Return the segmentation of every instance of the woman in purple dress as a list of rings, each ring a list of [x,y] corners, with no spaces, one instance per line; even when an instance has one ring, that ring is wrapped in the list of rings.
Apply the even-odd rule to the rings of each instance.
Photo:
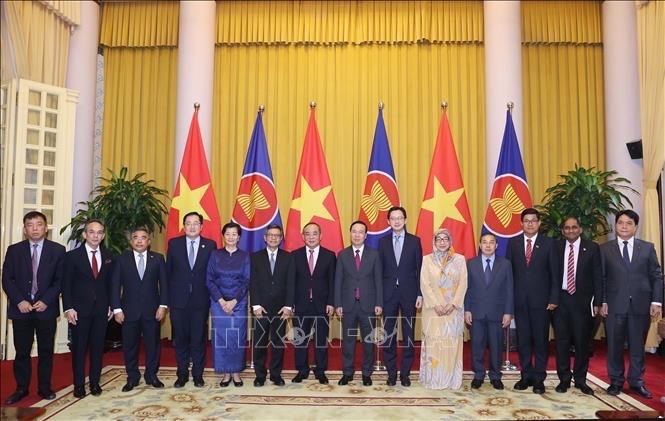
[[[207,271],[207,284],[211,298],[211,316],[214,335],[212,339],[213,351],[213,365],[216,373],[225,373],[219,386],[227,387],[232,380],[236,388],[243,385],[240,373],[245,367],[245,355],[247,331],[247,313],[250,266],[249,254],[237,247],[241,233],[241,228],[237,223],[229,222],[223,226],[222,231],[224,242],[224,247],[213,252],[209,260]]]

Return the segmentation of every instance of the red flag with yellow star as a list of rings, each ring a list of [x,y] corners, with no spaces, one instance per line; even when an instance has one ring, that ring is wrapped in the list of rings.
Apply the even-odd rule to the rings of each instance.
[[[463,254],[468,260],[476,255],[476,248],[472,222],[463,181],[445,109],[442,114],[431,166],[416,229],[416,233],[421,239],[424,254],[431,253],[433,231],[439,228],[445,228],[449,230],[452,236],[455,252]]]
[[[321,226],[321,245],[337,254],[343,247],[343,243],[339,219],[339,214],[332,188],[331,182],[315,119],[315,108],[311,107],[310,115],[299,168],[296,179],[291,206],[288,214],[285,243],[285,247],[289,252],[305,245],[301,234],[303,226],[312,220]]]
[[[221,230],[220,217],[215,197],[198,121],[198,108],[196,108],[192,118],[183,157],[168,216],[167,227],[167,241],[183,233],[183,227],[182,218],[189,212],[195,211],[204,216],[202,236],[216,241],[221,246]]]

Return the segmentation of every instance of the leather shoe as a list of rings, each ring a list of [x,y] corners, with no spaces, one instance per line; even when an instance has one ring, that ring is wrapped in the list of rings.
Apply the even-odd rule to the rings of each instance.
[[[409,387],[411,386],[411,382],[409,376],[401,376],[400,379],[401,385],[405,387]]]
[[[575,383],[575,388],[579,389],[583,394],[594,396],[594,392],[592,388],[590,387],[585,383]]]
[[[644,398],[649,399],[653,398],[652,397],[652,393],[643,386],[631,386],[630,389],[631,390],[635,392]]]
[[[363,375],[362,378],[363,386],[370,386],[372,385],[372,381],[371,376],[367,376]]]
[[[308,377],[301,374],[302,373],[297,373],[296,376],[293,377],[292,382],[295,383],[300,383],[305,379]]]
[[[55,399],[56,396],[54,392],[50,389],[45,389],[47,390],[42,390],[38,391],[38,395],[44,399],[48,400],[52,400]]]
[[[122,391],[124,392],[128,392],[132,390],[133,390],[134,387],[138,386],[138,382],[129,382],[129,381],[123,386]]]
[[[471,388],[475,389],[479,389],[483,383],[483,379],[480,379],[474,378],[471,383]]]
[[[319,374],[321,375],[317,375],[316,378],[319,382],[321,384],[329,384],[329,381],[326,375],[324,374]]]
[[[193,382],[195,387],[199,388],[204,387],[205,383],[205,382],[202,377],[194,377]]]
[[[260,378],[258,377],[254,379],[253,385],[256,387],[260,387],[264,386],[265,380],[265,378]]]
[[[176,388],[180,388],[184,387],[187,382],[188,382],[188,378],[182,377],[178,377],[174,384],[175,389]]]
[[[353,376],[342,375],[342,376],[338,382],[338,385],[343,386],[343,385],[347,385],[350,381],[353,381]]]
[[[559,393],[566,393],[567,391],[570,387],[570,384],[571,383],[562,381],[555,387],[555,391]]]
[[[27,396],[28,396],[28,391],[24,389],[17,389],[16,391],[5,400],[5,404],[10,405],[14,404],[18,402]]]
[[[234,379],[232,379],[235,388],[236,387],[242,387],[244,384],[242,380],[242,378],[239,378],[241,379],[237,381]]]
[[[490,380],[490,382],[494,389],[498,390],[502,390],[504,389],[504,385],[500,379],[493,379],[495,380]]]
[[[146,381],[146,384],[153,386],[155,388],[164,388],[164,384],[157,378],[155,378],[151,381]]]
[[[86,392],[84,386],[78,386],[74,388],[74,392],[73,393],[74,397],[79,398],[79,399],[84,397],[86,396]],[[123,390],[124,392],[124,388],[123,386]]]
[[[514,384],[514,389],[517,390],[526,390],[529,386],[529,381],[523,378],[522,377],[519,381]]]
[[[395,386],[396,384],[396,377],[390,376],[389,376],[386,381],[386,385],[389,386]]]
[[[97,384],[95,385],[90,385],[90,391],[91,395],[96,396],[97,396],[101,395],[102,391],[102,387],[101,389],[100,385]]]
[[[270,380],[274,385],[279,386],[283,386],[285,385],[285,381],[284,380],[281,376],[277,376],[273,377],[270,377]]]
[[[545,387],[543,382],[538,382],[534,384],[533,389],[533,393],[540,394],[544,394],[545,392]]]
[[[622,390],[622,387],[614,384],[611,384],[607,389],[607,393],[612,396],[616,396],[620,394]]]
[[[228,387],[230,384],[232,380],[232,378],[230,375],[225,381],[223,378],[221,382],[220,380],[220,387]],[[262,383],[261,385],[263,385]]]

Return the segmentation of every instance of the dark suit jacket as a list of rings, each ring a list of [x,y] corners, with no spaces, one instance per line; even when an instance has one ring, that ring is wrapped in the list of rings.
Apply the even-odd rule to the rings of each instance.
[[[208,308],[210,304],[209,291],[206,284],[206,274],[208,262],[212,251],[216,250],[216,242],[201,236],[193,270],[189,265],[187,236],[180,236],[170,240],[168,245],[167,260],[167,270],[169,286],[169,305],[173,308]]]
[[[502,321],[504,314],[514,315],[514,299],[512,270],[510,262],[502,257],[496,255],[492,271],[492,275],[489,284],[485,283],[484,270],[484,256],[481,254],[467,261],[468,285],[464,303],[464,310],[471,312],[474,320],[482,320],[486,318],[491,321]]]
[[[361,259],[360,269],[356,270],[353,247],[349,246],[340,252],[338,257],[335,275],[335,307],[342,307],[344,312],[350,312],[355,302],[355,288],[360,288],[360,303],[363,311],[369,313],[374,313],[374,307],[379,306],[383,307],[383,283],[381,262],[377,251],[367,246],[364,247]]]
[[[61,245],[44,238],[37,275],[38,290],[34,300],[31,299],[32,279],[32,260],[29,240],[22,241],[9,246],[5,256],[2,272],[2,286],[8,298],[7,318],[12,319],[26,319],[33,317],[42,320],[56,319],[60,314],[59,305],[59,298],[62,280],[62,268],[65,252],[65,248]],[[18,303],[24,300],[30,302],[41,300],[48,306],[46,310],[42,312],[21,313],[18,308]]]
[[[293,308],[295,300],[294,296],[295,286],[295,268],[291,254],[283,249],[278,249],[275,261],[275,266],[274,273],[271,274],[269,256],[265,248],[251,254],[250,259],[250,290],[251,306],[260,305],[265,309],[269,316],[276,316],[278,311],[285,306]]]
[[[576,269],[575,285],[576,293],[572,296],[579,308],[585,308],[590,315],[590,305],[592,298],[594,307],[602,304],[601,300],[602,288],[602,278],[600,248],[595,242],[587,240],[581,239]],[[564,261],[565,249],[568,245],[567,240],[558,240],[552,249],[553,255],[553,269],[554,279],[560,291],[563,289],[563,278],[567,268],[567,262]]]
[[[112,277],[111,304],[112,309],[122,308],[126,321],[136,321],[141,318],[154,320],[157,309],[161,305],[168,306],[168,283],[165,260],[162,254],[150,251],[146,251],[146,261],[144,277],[140,280],[133,250],[129,249],[116,259]]]
[[[390,233],[380,239],[378,249],[382,265],[383,285],[383,296],[384,302],[390,300],[392,295],[395,291],[399,292],[406,301],[414,302],[418,296],[422,296],[420,289],[420,271],[422,264],[422,248],[420,240],[417,236],[405,232],[399,266],[397,264],[394,253],[393,238],[393,234],[391,230]],[[400,288],[394,288],[397,279],[399,279]]]
[[[552,246],[553,240],[540,233],[537,237],[533,249],[530,265],[526,265],[524,241],[523,233],[508,240],[506,258],[511,262],[514,282],[515,307],[531,307],[545,310],[548,304],[558,304],[560,286],[553,278]]]
[[[95,315],[106,315],[110,304],[109,296],[113,264],[111,252],[107,249],[100,247],[97,258],[100,264],[100,270],[96,279],[93,276],[92,269],[85,245],[81,246],[68,252],[65,256],[64,263],[64,271],[62,292],[63,310],[75,309],[79,317],[89,317]]]
[[[301,313],[305,308],[318,314],[324,314],[327,305],[334,306],[334,280],[336,261],[336,257],[334,252],[320,246],[317,261],[312,275],[310,273],[308,261],[309,256],[306,245],[292,252],[295,266],[295,311]],[[311,289],[312,295],[311,303],[309,295]]]
[[[651,302],[663,303],[663,281],[661,269],[658,262],[653,244],[639,239],[634,239],[632,259],[629,268],[623,263],[622,255],[616,240],[609,241],[601,246],[601,253],[603,272],[603,302],[608,304],[608,312],[616,314],[627,314],[630,308],[634,314],[649,314]]]

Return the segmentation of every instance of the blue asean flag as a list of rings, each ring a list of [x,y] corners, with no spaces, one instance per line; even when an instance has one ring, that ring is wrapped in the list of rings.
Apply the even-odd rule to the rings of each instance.
[[[496,255],[505,256],[508,239],[522,233],[521,213],[525,208],[532,207],[532,201],[527,182],[521,154],[510,111],[508,110],[506,116],[506,123],[498,161],[495,179],[490,196],[481,233],[491,232],[495,234],[498,244]]]
[[[243,231],[239,243],[239,248],[249,252],[257,251],[265,247],[263,236],[266,226],[272,223],[282,225],[268,152],[265,134],[262,121],[262,111],[258,111],[249,146],[232,216],[232,220],[240,225]]]
[[[399,206],[400,202],[388,139],[381,107],[378,114],[372,149],[365,186],[362,198],[359,219],[366,223],[368,227],[368,233],[365,244],[373,248],[378,248],[379,239],[387,234],[390,229],[387,212],[392,206]]]

